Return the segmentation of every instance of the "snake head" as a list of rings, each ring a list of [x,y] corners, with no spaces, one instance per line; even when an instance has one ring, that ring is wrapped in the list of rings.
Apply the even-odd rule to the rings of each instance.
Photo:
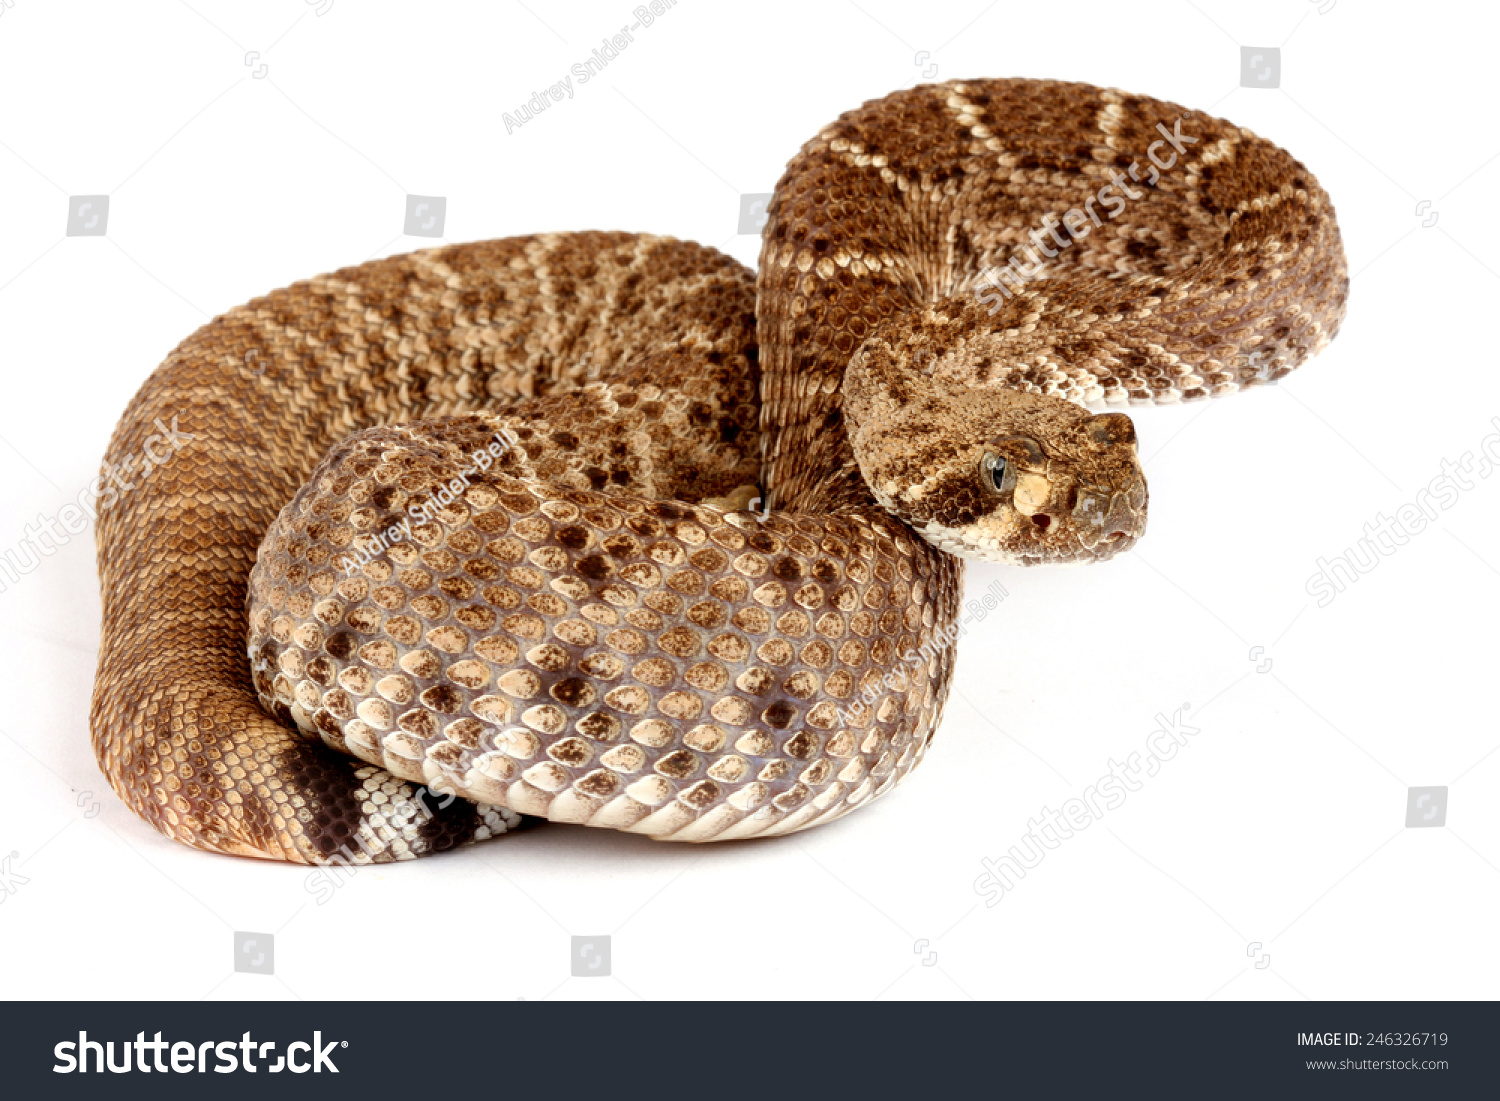
[[[1132,546],[1145,529],[1147,489],[1137,456],[1135,430],[1129,417],[1120,413],[1095,414],[1059,397],[983,388],[944,392],[934,388],[882,409],[879,416],[858,402],[850,403],[851,440],[863,477],[881,505],[941,549],[960,556],[1017,565],[1074,564],[1106,560]]]

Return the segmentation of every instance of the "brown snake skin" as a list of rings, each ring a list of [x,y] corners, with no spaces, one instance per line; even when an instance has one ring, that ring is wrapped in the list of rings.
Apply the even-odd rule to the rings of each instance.
[[[169,837],[205,850],[307,863],[405,859],[504,832],[524,813],[690,841],[774,835],[828,821],[890,790],[925,754],[950,686],[964,555],[1021,564],[1102,560],[1131,546],[1144,529],[1146,494],[1128,417],[1083,408],[1200,399],[1279,379],[1335,336],[1348,290],[1342,246],[1328,197],[1300,162],[1240,128],[1175,105],[1078,84],[987,79],[918,87],[864,105],[824,129],[791,161],[771,203],[758,276],[709,248],[625,233],[557,234],[439,248],[364,264],[279,290],[213,320],[177,347],[129,404],[105,458],[117,470],[175,418],[182,448],[101,513],[97,543],[105,608],[91,730],[101,768],[125,803]],[[744,510],[753,485],[765,486],[769,517]]]

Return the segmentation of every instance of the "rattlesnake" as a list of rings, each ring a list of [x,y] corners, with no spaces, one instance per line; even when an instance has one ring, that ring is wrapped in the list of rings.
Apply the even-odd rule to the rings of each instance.
[[[937,724],[952,672],[964,555],[1020,564],[1101,560],[1129,547],[1143,530],[1146,496],[1128,417],[1084,409],[1215,396],[1282,377],[1335,336],[1348,288],[1342,247],[1328,197],[1299,161],[1239,127],[1172,104],[1079,84],[982,79],[918,87],[871,102],[824,128],[790,163],[768,208],[758,276],[713,250],[665,238],[615,233],[557,234],[438,248],[364,264],[277,291],[215,319],[176,348],[129,404],[105,459],[115,471],[165,422],[186,443],[101,513],[97,542],[105,606],[92,732],[101,767],[126,803],[169,837],[206,850],[302,862],[394,860],[505,832],[521,812],[693,841],[771,835],[827,821],[886,792],[922,758]],[[743,508],[759,485],[770,511]]]

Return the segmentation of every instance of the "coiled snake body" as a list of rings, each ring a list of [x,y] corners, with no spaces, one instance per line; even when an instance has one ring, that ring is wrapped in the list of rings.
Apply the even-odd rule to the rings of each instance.
[[[1334,337],[1348,288],[1342,248],[1328,197],[1300,162],[1242,129],[1175,105],[1078,84],[988,79],[919,87],[864,105],[821,131],[790,163],[769,209],[758,276],[709,248],[623,232],[559,234],[434,249],[361,265],[286,288],[219,317],[179,345],[130,403],[105,458],[118,466],[162,423],[176,423],[184,448],[100,515],[98,543],[105,611],[91,726],[100,765],[123,800],[169,837],[206,850],[302,862],[401,860],[503,832],[523,813],[689,841],[785,834],[837,817],[887,791],[922,758],[940,717],[953,666],[963,555],[1019,564],[1102,560],[1130,546],[1143,531],[1146,495],[1129,418],[1084,407],[1193,400],[1279,379]],[[742,507],[763,492],[770,512]]]

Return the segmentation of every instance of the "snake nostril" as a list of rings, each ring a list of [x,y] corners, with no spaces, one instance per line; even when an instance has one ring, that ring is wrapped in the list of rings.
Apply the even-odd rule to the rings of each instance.
[[[1031,517],[1033,524],[1041,531],[1046,531],[1051,521],[1051,517],[1043,513],[1037,513]]]
[[[1078,487],[1075,485],[1069,489],[1066,501],[1066,509],[1071,512],[1077,508],[1079,498]]]

